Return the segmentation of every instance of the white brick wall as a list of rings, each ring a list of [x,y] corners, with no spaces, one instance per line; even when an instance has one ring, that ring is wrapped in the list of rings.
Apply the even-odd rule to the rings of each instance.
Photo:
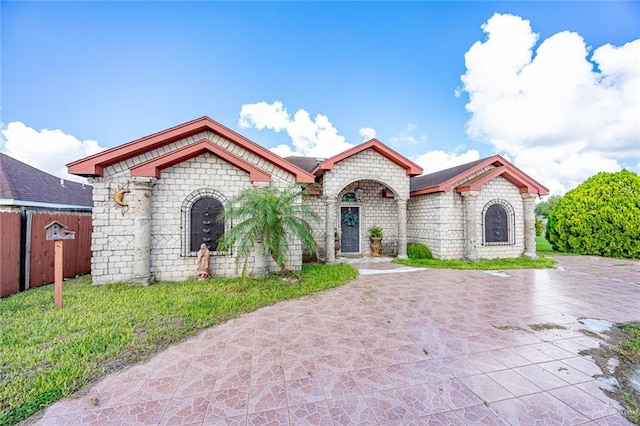
[[[220,146],[229,148],[234,154],[248,161],[261,164],[260,168],[272,174],[272,185],[282,190],[295,183],[295,176],[265,161],[211,132],[204,132],[106,168],[104,177],[95,179],[93,195],[94,199],[92,249],[92,280],[96,284],[129,280],[133,273],[133,263],[134,213],[132,208],[118,207],[113,200],[114,193],[120,189],[134,189],[129,172],[130,167],[172,150],[206,138]],[[185,199],[193,192],[200,189],[212,189],[223,194],[229,200],[244,188],[252,186],[247,173],[209,153],[199,156],[164,170],[152,190],[151,213],[152,242],[151,247],[151,271],[155,278],[161,280],[183,280],[196,274],[195,257],[181,257],[181,207]],[[236,264],[236,256],[227,254],[211,256],[211,271],[214,276],[229,276],[241,274],[243,262]],[[288,266],[293,269],[300,269],[302,248],[300,242],[293,242]],[[133,192],[125,195],[124,201],[133,206]],[[248,272],[253,271],[253,258],[249,259]],[[270,269],[276,270],[273,261],[269,261]]]
[[[453,190],[452,191],[421,195],[410,199],[408,205],[408,242],[421,242],[428,246],[435,258],[446,259],[460,259],[464,257],[464,216],[463,197]],[[520,256],[524,250],[524,226],[522,198],[517,187],[501,177],[496,177],[484,185],[478,199],[475,215],[479,221],[477,241],[483,242],[482,211],[486,204],[495,199],[501,199],[510,203],[515,212],[515,245],[479,245],[478,252],[480,258],[504,258]],[[454,188],[480,174],[483,170],[454,185]]]
[[[378,153],[372,149],[367,149],[335,164],[332,170],[324,174],[322,180],[323,195],[336,198],[335,211],[335,222],[329,229],[341,229],[341,206],[360,206],[360,245],[362,254],[367,255],[371,253],[368,234],[369,229],[374,226],[380,226],[383,230],[383,244],[385,248],[390,246],[398,240],[397,204],[395,198],[384,198],[381,191],[386,188],[393,190],[397,196],[408,198],[409,190],[409,179],[404,169]],[[322,218],[322,221],[314,224],[314,235],[318,243],[320,256],[325,256],[326,216],[326,205],[322,197],[311,197],[303,202],[312,207]],[[358,185],[363,189],[362,199],[358,202],[342,202],[341,197],[348,192],[354,192]]]
[[[507,201],[513,207],[515,215],[515,244],[511,245],[478,245],[478,253],[480,258],[506,258],[517,257],[523,254],[524,250],[524,216],[523,201],[518,188],[502,177],[497,177],[484,185],[479,197],[477,205],[479,210],[476,214],[480,217],[486,204],[496,199],[501,199]],[[478,241],[484,241],[482,234],[478,236]],[[483,226],[479,226],[479,231],[484,232]]]
[[[386,185],[402,198],[409,198],[409,179],[404,169],[376,152],[376,151],[370,148],[345,159],[335,164],[332,171],[325,173],[324,178],[324,195],[333,195],[337,194],[349,184],[358,180],[372,180]]]

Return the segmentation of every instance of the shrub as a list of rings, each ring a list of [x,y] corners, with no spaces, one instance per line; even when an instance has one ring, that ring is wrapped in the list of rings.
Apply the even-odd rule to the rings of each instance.
[[[535,220],[535,230],[536,236],[542,236],[544,231],[544,224],[542,220],[537,218]]]
[[[539,202],[535,207],[535,215],[540,216],[547,217],[559,201],[561,197],[557,195],[552,195],[547,200]]]
[[[427,246],[421,243],[410,243],[407,247],[407,256],[411,259],[432,259],[432,254]]]
[[[600,255],[609,257],[640,258],[640,175],[626,170],[615,173],[597,173],[561,198],[549,215],[546,236],[554,250],[582,254]]]

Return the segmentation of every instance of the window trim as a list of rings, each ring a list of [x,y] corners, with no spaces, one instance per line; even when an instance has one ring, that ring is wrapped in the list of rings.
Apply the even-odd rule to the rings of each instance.
[[[195,191],[188,195],[183,202],[181,208],[181,224],[180,228],[181,236],[181,257],[197,257],[197,251],[191,251],[191,211],[194,204],[198,201],[204,198],[211,198],[215,199],[221,203],[224,210],[228,204],[228,199],[220,192],[211,188],[203,188]],[[230,249],[229,251],[210,251],[211,255],[228,255],[232,254]],[[231,223],[225,222],[223,235],[230,229]]]
[[[481,216],[482,224],[482,245],[489,246],[497,246],[514,245],[516,244],[515,235],[515,211],[512,205],[507,201],[503,199],[493,199],[484,206]],[[507,219],[507,241],[491,242],[486,241],[486,214],[489,208],[497,204],[501,206],[505,211]]]

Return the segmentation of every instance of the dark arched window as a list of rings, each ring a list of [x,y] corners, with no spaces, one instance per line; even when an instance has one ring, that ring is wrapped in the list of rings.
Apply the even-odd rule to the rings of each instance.
[[[223,211],[223,206],[221,202],[215,198],[209,197],[205,197],[199,199],[193,203],[190,213],[190,250],[195,253],[199,250],[202,243],[206,244],[209,250],[213,251],[217,251],[218,242],[224,231],[224,224],[217,221],[218,217]]]
[[[483,210],[483,228],[484,244],[491,245],[500,245],[515,244],[515,216],[513,207],[509,203],[504,200],[493,200],[487,204]]]
[[[508,221],[507,214],[503,206],[499,204],[494,204],[488,208],[485,214],[485,242],[491,243],[502,242],[508,242]]]

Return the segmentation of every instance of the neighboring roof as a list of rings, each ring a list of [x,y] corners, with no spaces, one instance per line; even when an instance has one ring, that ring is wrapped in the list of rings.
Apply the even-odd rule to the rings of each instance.
[[[393,150],[376,139],[372,139],[325,160],[320,162],[314,171],[314,174],[319,175],[326,171],[331,170],[335,164],[343,160],[370,148],[401,167],[404,168],[408,176],[415,176],[421,174],[423,170],[422,168],[405,157]]]
[[[457,192],[472,191],[479,191],[483,184],[498,176],[502,176],[517,187],[521,193],[532,193],[540,195],[547,195],[549,190],[499,155],[495,155],[490,157],[478,160],[422,176],[413,177],[410,182],[410,196],[416,196],[431,193],[451,190],[455,184],[489,166],[495,166],[489,170],[455,188]]]
[[[304,170],[278,156],[270,151],[208,117],[202,117],[197,119],[139,139],[115,147],[94,155],[67,164],[69,173],[82,176],[103,176],[104,168],[109,166],[191,136],[206,131],[211,131],[236,144],[263,159],[296,176],[296,181],[300,183],[314,183],[314,177]]]
[[[0,204],[4,205],[27,206],[37,206],[57,208],[65,208],[92,207],[92,186],[62,179],[21,162],[5,154],[0,153]]]
[[[291,156],[287,157],[284,157],[284,159],[295,165],[300,168],[310,173],[312,173],[317,166],[319,162],[317,158],[313,157],[295,156]]]

